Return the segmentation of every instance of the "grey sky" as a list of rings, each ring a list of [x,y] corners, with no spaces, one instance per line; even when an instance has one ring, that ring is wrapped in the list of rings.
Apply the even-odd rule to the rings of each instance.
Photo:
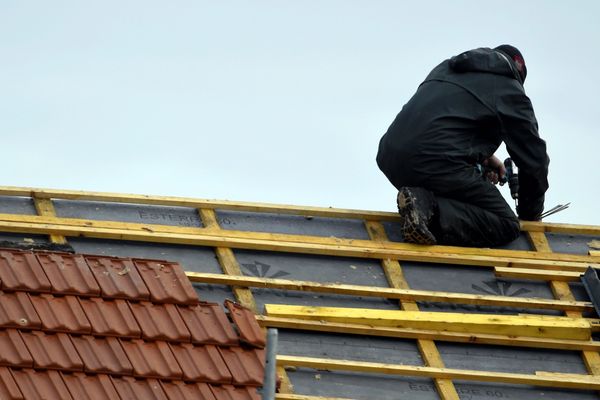
[[[550,186],[546,207],[571,200],[572,207],[548,221],[599,225],[600,171],[597,154],[600,80],[597,70],[600,63],[600,2],[516,1],[494,2],[472,1],[101,1],[31,1],[3,0],[0,4],[0,126],[4,143],[0,185],[26,186],[184,196],[249,201],[386,210],[395,210],[395,191],[379,171],[374,161],[379,138],[428,72],[443,59],[475,47],[512,43],[523,51],[529,73],[525,87],[533,103],[551,157]]]

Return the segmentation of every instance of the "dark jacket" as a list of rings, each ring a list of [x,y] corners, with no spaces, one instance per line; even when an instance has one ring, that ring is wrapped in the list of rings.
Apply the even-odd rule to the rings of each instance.
[[[434,69],[419,87],[416,93],[403,108],[380,141],[377,161],[380,168],[392,183],[399,182],[403,185],[416,184],[402,177],[419,177],[426,180],[428,176],[457,172],[469,168],[493,155],[503,140],[511,157],[519,169],[519,218],[529,220],[538,219],[543,210],[544,194],[548,187],[547,175],[549,159],[546,153],[546,143],[538,136],[538,127],[530,99],[526,96],[520,77],[512,60],[497,51],[486,48],[479,48],[461,54],[443,62]]]

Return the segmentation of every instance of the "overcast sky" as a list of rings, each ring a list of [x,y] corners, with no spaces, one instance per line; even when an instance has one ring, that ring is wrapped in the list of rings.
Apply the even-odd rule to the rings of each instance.
[[[3,143],[0,185],[120,192],[395,211],[395,190],[375,165],[375,157],[380,137],[429,71],[444,59],[468,49],[510,43],[522,49],[529,71],[525,88],[532,101],[551,159],[547,208],[570,201],[571,207],[548,221],[600,225],[599,109],[600,83],[600,2],[594,1],[349,1],[44,1],[4,0],[0,1],[0,125]],[[508,187],[501,189],[508,198]]]

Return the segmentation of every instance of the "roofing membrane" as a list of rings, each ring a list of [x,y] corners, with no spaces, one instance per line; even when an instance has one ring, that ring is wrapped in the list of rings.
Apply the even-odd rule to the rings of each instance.
[[[589,241],[600,239],[600,228],[543,224],[524,226],[522,236],[503,249],[413,248],[402,243],[394,216],[384,213],[168,198],[10,189],[4,189],[0,201],[0,231],[1,239],[34,246],[51,244],[47,234],[60,234],[62,227],[68,225],[67,240],[76,255],[60,253],[68,271],[79,267],[81,254],[100,290],[99,295],[77,271],[66,281],[48,257],[37,262],[52,269],[46,284],[25,267],[20,278],[8,274],[7,289],[0,288],[0,326],[6,326],[0,345],[16,349],[4,356],[24,367],[0,367],[0,389],[9,394],[21,389],[17,382],[36,379],[54,393],[61,393],[61,383],[73,382],[72,398],[87,379],[99,394],[113,388],[121,398],[255,399],[262,371],[264,336],[254,323],[250,307],[263,314],[264,304],[349,307],[385,310],[415,307],[415,303],[378,296],[358,296],[326,291],[269,287],[269,279],[367,286],[373,289],[399,287],[432,292],[533,299],[589,300],[579,281],[555,282],[551,271],[575,270],[589,264],[600,264],[598,256],[590,253]],[[316,321],[311,325],[285,318],[278,320],[264,316],[259,318],[260,325],[279,327],[279,355],[322,359],[322,366],[278,368],[282,394],[353,399],[459,399],[480,400],[507,399],[597,399],[598,393],[582,384],[570,388],[552,387],[551,383],[507,383],[502,379],[444,379],[434,376],[393,375],[381,369],[368,372],[361,367],[365,363],[419,367],[432,366],[491,374],[514,373],[533,378],[556,374],[556,381],[589,377],[594,385],[600,384],[600,363],[597,342],[566,342],[479,335],[452,335],[442,332],[384,331]],[[30,362],[12,331],[16,331],[27,349],[23,334],[32,331],[69,337],[83,365],[78,371],[36,367],[32,356]],[[499,314],[565,315],[560,309],[535,309],[530,307],[469,304],[441,301],[416,301],[422,311]],[[34,230],[15,228],[14,217],[37,217],[33,204],[37,195],[51,199],[57,214],[56,224],[51,220],[22,219]],[[41,320],[36,309],[56,299],[74,296],[90,325],[77,322],[78,308],[67,301],[57,302],[68,317],[60,327],[47,310]],[[257,286],[207,283],[183,272],[233,275],[261,279]],[[495,273],[495,265],[504,267],[529,266],[547,274],[547,278],[504,278]],[[341,371],[327,365],[333,360],[353,362],[354,371]],[[377,239],[372,230],[379,223],[386,237]],[[78,365],[65,350],[59,361]],[[0,269],[19,262],[0,257]],[[111,348],[118,342],[129,364]],[[71,334],[65,325],[90,333]],[[194,292],[202,301],[189,305]],[[548,248],[539,247],[540,238],[547,240]],[[229,298],[240,303],[220,305]],[[232,255],[224,258],[222,249],[230,250]],[[179,274],[170,270],[171,266],[180,266]],[[57,294],[55,286],[70,293]],[[227,321],[226,308],[234,324]]]
[[[201,301],[179,264],[165,261],[94,256],[53,252],[36,252],[2,249],[2,274],[0,298],[0,399],[117,399],[152,398],[169,399],[194,398],[219,399],[213,392],[221,393],[220,385],[230,385],[224,391],[233,393],[234,398],[258,399],[257,387],[262,385],[264,362],[264,341],[257,332],[261,332],[252,313],[246,310],[246,319],[238,326],[232,325],[221,306]],[[248,337],[253,338],[252,346],[241,347],[240,342],[248,343]]]

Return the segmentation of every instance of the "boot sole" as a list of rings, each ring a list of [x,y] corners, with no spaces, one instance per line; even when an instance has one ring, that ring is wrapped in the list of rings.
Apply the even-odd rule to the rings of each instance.
[[[435,245],[437,242],[434,235],[429,230],[426,223],[415,207],[413,200],[414,196],[409,188],[402,188],[397,199],[398,210],[402,220],[401,225],[401,231],[405,242],[428,245]]]

